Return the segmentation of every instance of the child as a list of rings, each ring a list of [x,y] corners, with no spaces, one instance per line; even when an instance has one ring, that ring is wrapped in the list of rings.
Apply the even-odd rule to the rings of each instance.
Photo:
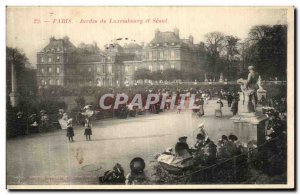
[[[86,118],[85,121],[85,130],[84,134],[86,137],[87,142],[89,140],[90,142],[91,138],[92,132],[90,123],[88,118]]]
[[[69,142],[73,142],[74,140],[73,141],[74,131],[72,125],[72,119],[69,119],[67,123],[67,136],[66,134],[67,138],[68,136]]]

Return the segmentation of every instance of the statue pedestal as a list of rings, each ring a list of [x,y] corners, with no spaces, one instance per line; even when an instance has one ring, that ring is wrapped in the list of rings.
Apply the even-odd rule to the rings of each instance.
[[[231,118],[231,119],[233,123],[233,133],[237,136],[240,141],[247,144],[249,141],[253,141],[253,140],[257,141],[257,145],[261,145],[262,144],[266,141],[265,138],[266,127],[268,118],[267,116],[261,113],[239,113],[239,114]]]
[[[266,95],[267,91],[261,88],[257,90],[257,93],[258,101],[260,101],[263,95],[266,99]]]
[[[247,113],[248,111],[247,105],[248,105],[249,100],[249,96],[244,94],[243,92],[239,92],[239,95],[240,99],[238,105],[238,112],[241,113]]]

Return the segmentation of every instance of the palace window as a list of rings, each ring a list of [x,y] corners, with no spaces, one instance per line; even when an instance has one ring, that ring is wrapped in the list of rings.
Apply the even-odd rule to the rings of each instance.
[[[41,68],[41,73],[44,73],[44,68]]]
[[[152,59],[152,52],[148,52],[150,53],[146,52],[149,54],[149,59]]]
[[[136,66],[135,65],[134,70],[137,71],[138,67]]]
[[[100,73],[101,69],[102,68],[98,67],[96,69],[97,73]]]
[[[90,67],[88,67],[88,72],[91,72],[92,70],[92,68]]]
[[[112,84],[112,78],[109,78],[109,86],[112,86],[113,82]]]
[[[160,53],[160,59],[163,59],[164,56],[163,51],[158,52]]]
[[[128,73],[129,69],[129,67],[127,66],[125,66],[125,73]]]
[[[97,86],[102,86],[103,84],[102,83],[102,79],[96,79]]]
[[[60,73],[60,68],[58,66],[56,69],[56,73],[60,74],[58,73]]]
[[[50,63],[52,62],[52,58],[50,56],[48,59],[49,64]]]
[[[44,59],[45,58],[41,57],[41,63],[44,63]]]
[[[50,78],[49,81],[49,85],[53,85],[53,82]]]
[[[171,64],[171,68],[174,69],[175,69],[175,65],[173,64]]]
[[[151,73],[153,69],[152,65],[149,65],[149,69]]]
[[[171,58],[174,58],[175,56],[175,51],[173,50],[171,50]]]
[[[112,66],[110,64],[108,67],[108,73],[112,73]]]
[[[180,57],[180,54],[178,50],[176,50],[175,53],[175,57],[176,59]]]
[[[59,87],[60,83],[60,80],[58,79],[57,78],[56,83]]]
[[[146,52],[146,59],[149,59],[149,52]]]
[[[48,67],[48,72],[51,73],[52,72],[52,68],[50,67]]]
[[[163,65],[160,65],[160,71],[163,71],[164,69]]]
[[[57,56],[56,58],[56,62],[59,62],[60,60],[60,56]]]
[[[153,59],[156,59],[157,57],[157,51],[152,51],[152,55]]]
[[[164,57],[165,59],[168,58],[168,50],[164,50]]]

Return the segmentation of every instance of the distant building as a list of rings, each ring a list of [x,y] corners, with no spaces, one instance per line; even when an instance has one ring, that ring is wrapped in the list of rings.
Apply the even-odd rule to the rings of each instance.
[[[70,41],[68,37],[64,37],[63,39],[56,39],[52,36],[48,45],[39,52],[37,54],[37,77],[39,86],[60,85],[65,85],[67,80],[68,67],[72,66],[70,60],[71,58],[71,54],[76,48]]]
[[[49,44],[37,54],[37,76],[39,86],[47,87],[51,85],[72,86],[115,86],[132,85],[137,82],[134,79],[134,72],[139,69],[143,68],[152,71],[164,71],[168,69],[174,69],[188,73],[193,72],[193,69],[199,68],[199,58],[197,54],[200,45],[194,44],[192,35],[187,39],[180,39],[178,28],[171,32],[161,32],[156,29],[154,38],[146,45],[142,44],[132,43],[126,44],[122,46],[117,43],[107,44],[104,51],[100,50],[96,43],[88,44],[81,43],[77,48],[71,43],[68,37],[61,39],[50,38]]]

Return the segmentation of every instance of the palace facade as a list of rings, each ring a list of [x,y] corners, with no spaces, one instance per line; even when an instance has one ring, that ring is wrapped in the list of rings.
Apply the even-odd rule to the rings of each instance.
[[[99,49],[96,43],[88,44],[83,43],[76,47],[72,43],[68,37],[57,39],[51,37],[47,46],[37,53],[37,74],[39,86],[44,87],[53,85],[64,86],[71,86],[75,87],[80,86],[116,86],[133,85],[138,82],[134,77],[134,72],[140,69],[147,69],[151,72],[156,71],[164,71],[168,69],[175,69],[180,71],[189,73],[200,67],[198,55],[199,44],[194,44],[192,35],[187,39],[180,39],[178,28],[173,31],[163,32],[156,30],[154,37],[148,44],[129,43],[122,46],[117,43],[109,44],[105,45],[105,51]]]

